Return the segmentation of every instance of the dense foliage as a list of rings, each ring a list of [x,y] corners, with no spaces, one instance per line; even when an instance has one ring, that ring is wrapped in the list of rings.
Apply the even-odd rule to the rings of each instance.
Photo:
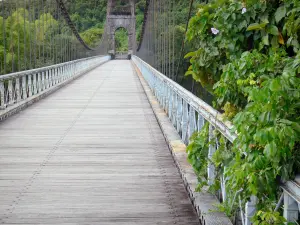
[[[185,56],[190,58],[191,65],[187,73],[213,94],[216,102],[215,106],[223,110],[226,118],[232,120],[238,137],[230,149],[230,154],[218,150],[215,154],[219,160],[213,161],[217,167],[222,163],[226,168],[224,172],[227,178],[227,189],[232,196],[239,190],[243,188],[242,199],[247,200],[253,195],[258,197],[258,211],[254,219],[255,224],[283,224],[284,219],[278,213],[273,211],[280,192],[279,184],[294,177],[300,170],[300,54],[299,50],[300,34],[300,0],[275,0],[265,1],[247,0],[242,2],[231,0],[216,0],[200,5],[198,11],[190,21],[187,39],[197,48]],[[189,158],[197,158],[203,161],[208,159],[202,155],[208,140],[204,135],[208,133],[204,131],[193,137],[192,142],[188,149]],[[192,161],[197,172],[202,166]]]

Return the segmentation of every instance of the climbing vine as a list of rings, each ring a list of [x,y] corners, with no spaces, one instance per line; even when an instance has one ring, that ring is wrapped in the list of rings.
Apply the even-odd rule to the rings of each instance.
[[[300,32],[300,0],[272,0],[268,1],[252,0],[239,1],[225,0],[216,0],[200,5],[197,13],[190,21],[187,40],[196,46],[196,50],[185,55],[190,59],[191,66],[185,75],[192,75],[194,79],[215,96],[215,107],[223,111],[226,118],[232,121],[234,129],[238,136],[229,150],[228,145],[223,141],[222,147],[214,154],[212,162],[217,168],[221,168],[227,178],[226,187],[229,194],[228,201],[238,201],[232,197],[242,188],[241,197],[245,203],[252,195],[257,196],[257,212],[253,219],[254,224],[283,224],[285,220],[280,213],[274,211],[280,192],[279,184],[293,178],[300,170],[300,54],[299,50]],[[203,169],[200,165],[205,166],[208,162],[207,156],[204,156],[208,147],[208,133],[205,129],[199,133],[194,135],[188,148],[189,159],[199,176],[203,177]],[[217,173],[217,183],[222,174]],[[200,187],[204,183],[200,178]]]

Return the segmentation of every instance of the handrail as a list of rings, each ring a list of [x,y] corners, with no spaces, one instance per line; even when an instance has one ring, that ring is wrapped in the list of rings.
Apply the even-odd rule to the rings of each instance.
[[[167,77],[147,63],[136,56],[133,56],[132,60],[138,63],[136,64],[142,64],[150,71],[152,71],[154,76],[155,76],[163,82],[170,88],[179,96],[198,112],[201,116],[211,124],[218,130],[231,142],[232,142],[236,139],[237,135],[231,132],[232,127],[233,127],[230,121],[223,121],[221,113],[216,110],[205,102],[197,97],[193,94],[175,82]]]
[[[181,138],[184,143],[188,144],[190,138],[195,131],[199,131],[202,129],[205,119],[209,124],[209,147],[208,158],[211,159],[214,153],[218,149],[219,143],[213,131],[215,129],[219,131],[224,137],[232,143],[237,137],[236,133],[231,132],[233,125],[228,121],[224,121],[220,113],[202,100],[191,93],[170,79],[141,59],[135,55],[131,58],[141,72],[162,107],[166,112]],[[284,193],[284,202],[288,202],[290,203],[284,206],[284,217],[289,221],[294,221],[297,216],[300,209],[300,175],[298,175],[294,181],[287,181],[281,187]],[[251,200],[246,203],[245,211],[242,209],[241,202],[239,203],[244,224],[250,224],[251,217],[253,216],[256,209],[256,202],[257,200],[255,196],[251,196]],[[215,178],[215,169],[213,164],[208,161],[207,175],[208,173],[208,184],[211,185]],[[226,177],[221,180],[222,199],[226,200],[226,187],[225,189]]]
[[[67,65],[71,63],[77,63],[81,61],[84,61],[95,58],[97,58],[100,56],[91,56],[93,57],[83,58],[79,59],[62,63],[44,67],[28,70],[17,72],[7,74],[3,75],[0,75],[0,81],[2,81],[14,78],[21,77],[24,75],[27,75],[42,72],[53,69]]]
[[[17,104],[20,102],[32,97],[37,96],[51,89],[52,87],[57,86],[64,82],[74,78],[96,67],[109,60],[111,56],[96,56],[94,57],[85,58],[54,65],[36,69],[19,72],[0,76],[0,110],[3,110],[10,106]]]

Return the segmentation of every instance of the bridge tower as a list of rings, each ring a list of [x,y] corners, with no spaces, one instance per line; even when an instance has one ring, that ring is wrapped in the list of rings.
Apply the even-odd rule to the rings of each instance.
[[[135,5],[135,0],[108,0],[107,9],[107,33],[109,38],[110,48],[109,53],[114,56],[116,52],[115,47],[115,33],[118,28],[125,28],[128,33],[128,55],[132,55],[136,50],[136,28]]]

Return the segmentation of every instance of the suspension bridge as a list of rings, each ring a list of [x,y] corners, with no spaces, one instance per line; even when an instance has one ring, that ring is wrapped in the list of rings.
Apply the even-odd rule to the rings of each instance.
[[[176,32],[171,29],[177,23],[172,15],[175,0],[169,1],[150,0],[146,1],[143,25],[139,43],[136,42],[135,0],[128,0],[123,7],[117,9],[115,0],[108,0],[106,21],[101,40],[96,46],[89,46],[82,38],[68,12],[69,2],[61,0],[21,0],[0,1],[2,9],[2,44],[6,50],[8,45],[12,51],[5,51],[1,60],[0,93],[0,224],[7,224],[166,224],[208,224],[233,224],[232,220],[217,210],[216,205],[226,199],[226,177],[222,178],[218,193],[196,192],[197,176],[187,161],[186,147],[193,132],[201,130],[205,122],[209,122],[209,158],[217,150],[219,142],[212,131],[217,130],[231,143],[236,139],[236,134],[231,132],[231,123],[223,121],[220,113],[195,95],[178,84],[178,75],[181,53],[175,45]],[[289,221],[298,220],[300,197],[300,178],[286,183],[282,187],[283,192],[277,207],[283,204],[283,216]],[[255,195],[245,205],[239,204],[240,214],[234,223],[251,225],[250,221],[255,212]],[[121,26],[128,31],[128,53],[121,55],[116,52],[115,33]],[[207,170],[209,185],[215,178],[215,167],[209,163]],[[40,34],[50,27],[54,28],[44,36]],[[13,38],[7,38],[7,33],[14,33]],[[38,19],[33,25],[27,21]],[[31,26],[27,32],[26,26]]]

